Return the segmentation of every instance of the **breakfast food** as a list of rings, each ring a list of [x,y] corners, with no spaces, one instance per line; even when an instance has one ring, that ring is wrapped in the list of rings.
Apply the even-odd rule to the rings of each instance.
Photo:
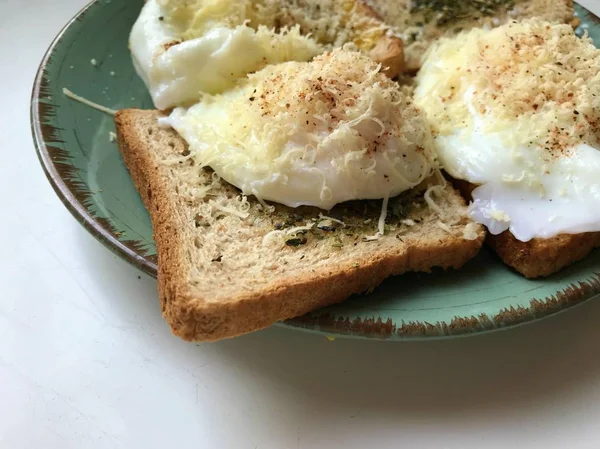
[[[159,292],[163,311],[174,332],[184,339],[210,341],[237,336],[345,299],[378,286],[386,277],[411,271],[459,268],[478,253],[489,228],[488,242],[505,262],[530,278],[550,274],[580,258],[600,244],[600,208],[589,208],[600,201],[600,103],[600,53],[587,38],[578,39],[569,24],[573,14],[571,1],[523,0],[490,0],[459,2],[363,0],[148,0],[131,32],[130,45],[135,66],[148,88],[158,111],[122,110],[115,115],[119,147],[152,220],[157,248]],[[391,80],[421,66],[423,52],[440,36],[447,36],[431,47],[416,79],[400,83]],[[514,17],[542,17],[501,25]],[[409,46],[407,66],[401,35]],[[441,167],[452,177],[453,186],[442,176]]]
[[[406,70],[416,72],[421,66],[423,56],[431,44],[443,37],[451,37],[464,30],[475,28],[490,29],[514,20],[521,20],[534,17],[553,22],[568,23],[573,22],[573,0],[393,0],[366,0],[368,4],[390,25],[396,34],[403,40],[406,57]]]
[[[164,313],[174,332],[184,339],[210,341],[254,331],[376,287],[388,276],[409,271],[430,271],[433,267],[458,268],[477,254],[483,242],[484,231],[467,217],[465,202],[455,190],[438,177],[429,129],[410,99],[362,53],[344,48],[322,54],[310,62],[290,62],[268,67],[248,77],[235,88],[219,95],[205,95],[194,107],[176,109],[168,116],[157,111],[123,110],[116,114],[117,135],[122,154],[152,219],[159,258],[159,292]]]
[[[148,87],[156,107],[162,110],[196,101],[201,93],[217,94],[231,88],[248,74],[270,65],[288,61],[307,61],[329,49],[351,42],[382,65],[382,69],[392,78],[402,70],[404,59],[402,41],[389,33],[387,28],[361,0],[206,0],[149,0],[144,6],[131,32],[130,45],[135,68]]]
[[[291,62],[270,66],[250,76],[235,88],[219,95],[204,95],[198,103],[188,108],[178,107],[160,123],[173,127],[188,143],[198,166],[209,166],[223,179],[238,187],[243,194],[293,207],[308,205],[328,210],[338,203],[359,199],[378,199],[395,196],[420,184],[432,175],[436,166],[430,133],[410,99],[401,93],[396,83],[380,73],[379,67],[358,52],[337,49],[308,63]]]
[[[437,152],[444,169],[454,178],[467,181],[472,200],[470,215],[489,229],[491,245],[504,261],[529,278],[548,275],[583,257],[600,244],[600,141],[600,52],[587,37],[578,38],[570,26],[532,19],[508,24],[492,30],[476,29],[450,39],[442,39],[429,53],[416,80],[415,101],[424,111],[434,131]]]
[[[308,34],[320,43],[330,49],[340,47],[347,43],[353,43],[363,52],[382,65],[382,71],[392,79],[404,71],[404,60],[403,41],[392,32],[384,17],[380,15],[363,0],[261,0],[264,4],[268,4],[272,11],[276,11],[272,15],[277,26],[292,27],[298,25],[303,34]]]

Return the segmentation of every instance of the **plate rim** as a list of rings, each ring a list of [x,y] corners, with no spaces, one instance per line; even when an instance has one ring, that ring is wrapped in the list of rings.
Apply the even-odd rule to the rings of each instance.
[[[274,324],[284,327],[343,338],[361,338],[397,341],[432,340],[479,335],[532,323],[559,314],[600,296],[600,273],[591,272],[587,280],[578,281],[578,285],[573,284],[549,297],[542,299],[531,298],[529,308],[511,306],[493,317],[483,314],[479,316],[455,316],[450,323],[444,322],[431,323],[425,322],[402,322],[400,327],[391,318],[384,322],[381,318],[363,319],[335,318],[332,314],[322,313],[317,315],[311,314]],[[46,68],[56,48],[72,25],[79,20],[96,4],[100,4],[101,0],[92,0],[72,17],[60,30],[47,49],[37,69],[30,100],[30,125],[35,148],[42,168],[53,189],[63,204],[75,219],[101,243],[115,254],[152,277],[157,278],[157,267],[156,258],[149,258],[122,242],[110,227],[102,224],[84,205],[68,185],[56,166],[47,144],[44,129],[42,106],[44,95]],[[577,4],[587,17],[600,24],[600,18],[581,5]]]
[[[37,69],[30,98],[30,124],[35,148],[42,168],[53,189],[63,204],[80,224],[106,247],[118,256],[123,258],[128,262],[153,277],[157,277],[157,263],[140,254],[120,241],[111,229],[106,229],[86,208],[69,187],[57,169],[51,155],[44,135],[42,113],[40,107],[45,81],[46,68],[57,46],[71,26],[86,14],[99,0],[92,0],[74,15],[60,30],[47,49]]]

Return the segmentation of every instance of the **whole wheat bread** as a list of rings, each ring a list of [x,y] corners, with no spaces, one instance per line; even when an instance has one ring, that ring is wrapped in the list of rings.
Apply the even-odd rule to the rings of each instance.
[[[528,278],[536,278],[549,276],[586,257],[596,248],[600,248],[600,233],[565,234],[546,239],[537,238],[526,242],[518,241],[510,231],[506,231],[498,235],[487,234],[486,243],[496,252],[503,262]],[[472,192],[477,186],[463,180],[452,179],[453,184],[457,187],[466,199],[470,200]]]
[[[520,20],[533,17],[539,17],[549,21],[577,24],[573,18],[574,12],[572,0],[440,0],[436,1],[426,0],[365,0],[368,5],[393,28],[398,35],[403,38],[406,70],[414,73],[420,68],[422,59],[429,46],[441,37],[447,37],[475,27],[493,27],[501,25],[511,20]]]
[[[137,188],[151,216],[158,253],[158,274],[159,294],[163,312],[174,333],[184,339],[210,341],[231,337],[257,330],[330,304],[341,302],[353,294],[364,292],[380,284],[386,277],[410,271],[430,271],[433,267],[458,268],[477,254],[483,243],[484,231],[464,218],[444,231],[439,218],[424,202],[422,193],[391,199],[385,235],[375,241],[365,241],[365,236],[376,234],[382,201],[359,201],[337,206],[325,216],[315,208],[292,209],[275,204],[273,212],[251,198],[244,209],[239,208],[243,201],[238,190],[222,181],[215,182],[211,171],[197,167],[185,157],[189,152],[186,144],[173,130],[158,127],[158,111],[124,110],[118,112],[115,119],[120,149]],[[465,207],[461,196],[448,185],[443,193],[436,196],[435,201],[449,217]],[[189,195],[199,185],[214,185],[204,198],[199,200]],[[464,235],[467,228],[475,232],[475,240],[465,240]],[[307,224],[313,229],[294,231]]]
[[[382,64],[382,70],[392,79],[404,71],[404,57],[403,40],[391,33],[387,33],[389,27],[379,14],[364,0],[355,0],[343,2],[336,0],[263,0],[259,3],[274,9],[278,26],[290,26],[299,25],[303,34],[310,35],[322,43],[339,47],[348,42],[353,41],[376,62]],[[374,36],[378,36],[376,42],[371,42]]]

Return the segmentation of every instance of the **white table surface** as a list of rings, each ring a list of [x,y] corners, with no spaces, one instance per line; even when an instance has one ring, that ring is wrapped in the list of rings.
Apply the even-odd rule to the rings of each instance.
[[[0,0],[0,132],[3,144],[0,168],[0,403],[0,449],[128,448],[335,448],[400,447],[415,448],[600,447],[600,300],[590,302],[558,317],[505,332],[452,341],[401,343],[335,340],[277,328],[218,344],[189,345],[172,336],[160,313],[154,281],[116,257],[95,240],[70,215],[53,192],[37,161],[29,130],[29,96],[36,68],[48,44],[64,23],[87,1]],[[600,0],[581,1],[600,15]]]

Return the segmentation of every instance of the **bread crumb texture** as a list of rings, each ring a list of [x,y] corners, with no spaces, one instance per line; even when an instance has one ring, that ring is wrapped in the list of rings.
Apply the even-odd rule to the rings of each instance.
[[[388,276],[409,271],[430,271],[433,267],[458,268],[477,254],[483,242],[484,230],[478,227],[478,239],[464,240],[465,227],[470,221],[463,213],[442,230],[439,215],[427,206],[423,195],[428,183],[400,197],[390,199],[384,235],[372,242],[364,238],[377,233],[382,201],[355,201],[337,206],[326,214],[315,208],[289,208],[277,204],[265,205],[253,199],[242,197],[237,189],[216,177],[209,169],[200,167],[190,157],[187,145],[175,132],[158,126],[159,111],[124,110],[117,113],[116,121],[120,147],[138,190],[151,215],[159,257],[159,292],[165,315],[177,335],[189,340],[213,340],[240,335],[345,299],[351,294],[363,292],[379,284]],[[465,210],[465,202],[449,184],[434,194],[435,203],[449,216]]]
[[[551,22],[572,23],[574,13],[572,0],[409,0],[366,0],[367,4],[392,27],[393,31],[404,40],[407,70],[416,71],[421,65],[423,56],[431,44],[441,37],[453,36],[463,31],[478,27],[490,29],[514,20],[521,20],[535,17]]]
[[[299,25],[304,34],[309,34],[321,44],[339,46],[352,41],[365,50],[372,50],[386,31],[386,26],[366,4],[357,0],[225,0],[157,0],[165,12],[164,20],[171,30],[184,40],[196,38],[205,34],[217,25],[232,28],[247,23],[254,28],[262,26],[273,29],[290,28]]]

